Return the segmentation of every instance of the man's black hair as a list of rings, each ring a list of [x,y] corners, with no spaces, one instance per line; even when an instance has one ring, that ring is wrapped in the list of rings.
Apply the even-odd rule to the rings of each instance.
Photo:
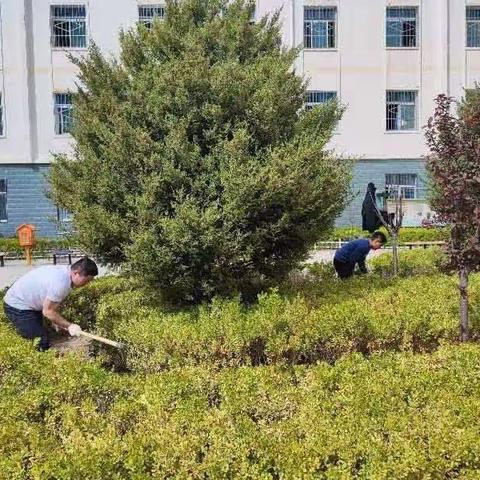
[[[71,270],[79,273],[84,276],[98,276],[98,268],[95,262],[91,259],[87,257],[83,257],[71,266]]]
[[[381,243],[384,244],[387,242],[387,238],[385,234],[384,233],[379,231],[376,231],[372,234],[371,239],[372,241],[377,239],[380,240]]]

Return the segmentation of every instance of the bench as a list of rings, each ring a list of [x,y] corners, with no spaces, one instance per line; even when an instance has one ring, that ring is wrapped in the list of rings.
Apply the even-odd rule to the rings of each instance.
[[[58,249],[53,251],[53,264],[55,265],[57,264],[57,260],[63,258],[68,258],[68,262],[70,266],[72,263],[72,253],[74,253],[70,250],[66,250]]]
[[[53,259],[53,264],[56,265],[58,261],[62,258],[68,258],[68,262],[71,266],[72,262],[72,258],[78,257],[82,257],[86,255],[83,251],[77,248],[72,248],[74,249],[55,249],[51,252]]]
[[[416,247],[423,247],[425,250],[427,247],[438,246],[442,246],[446,245],[446,241],[418,241],[414,242],[403,242],[398,245],[401,247],[408,247],[410,250]]]

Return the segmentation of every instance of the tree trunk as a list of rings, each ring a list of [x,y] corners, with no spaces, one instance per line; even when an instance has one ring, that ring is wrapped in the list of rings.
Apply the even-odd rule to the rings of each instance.
[[[468,274],[467,269],[463,268],[459,272],[459,280],[460,302],[460,339],[462,342],[469,340],[468,307]]]
[[[393,271],[393,275],[395,278],[398,274],[399,268],[398,245],[398,233],[393,231],[391,232],[392,250]]]

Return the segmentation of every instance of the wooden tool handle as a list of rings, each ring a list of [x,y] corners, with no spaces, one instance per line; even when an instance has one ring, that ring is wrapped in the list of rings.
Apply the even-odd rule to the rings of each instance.
[[[83,331],[81,331],[80,334],[81,335],[88,338],[107,344],[120,349],[123,348],[123,344],[118,342],[113,341],[103,337],[96,335]]]

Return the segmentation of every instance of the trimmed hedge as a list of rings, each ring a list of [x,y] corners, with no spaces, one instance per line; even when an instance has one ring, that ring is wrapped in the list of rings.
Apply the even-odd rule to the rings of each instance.
[[[404,227],[400,230],[399,241],[402,242],[429,241],[448,241],[449,239],[450,231],[448,227],[429,228],[419,227]],[[363,231],[358,227],[343,227],[339,228],[335,228],[325,240],[351,240],[357,238],[364,238],[370,235],[368,231]],[[384,232],[388,236],[386,229],[382,226],[379,230]]]
[[[478,478],[480,474],[480,426],[477,420],[480,403],[480,347],[476,345],[444,346],[432,355],[388,354],[367,359],[357,354],[346,357],[334,366],[324,364],[286,368],[276,366],[255,368],[245,367],[217,371],[211,368],[190,367],[149,376],[108,374],[96,363],[83,361],[74,355],[58,357],[51,353],[39,353],[0,323],[0,477],[7,479],[63,480],[90,479],[224,479],[231,478],[260,479],[301,479]]]
[[[155,372],[191,365],[214,365],[218,367],[269,364],[309,364],[324,360],[331,363],[352,352],[360,352],[366,355],[387,350],[420,352],[433,350],[444,340],[456,340],[458,335],[458,295],[455,278],[438,274],[430,276],[391,281],[377,277],[359,278],[344,282],[331,278],[320,278],[317,283],[313,280],[306,291],[309,295],[280,294],[277,290],[260,296],[258,304],[247,309],[237,300],[215,300],[208,305],[193,309],[173,312],[154,304],[151,293],[133,289],[108,294],[93,301],[81,301],[80,309],[86,308],[90,326],[95,315],[96,328],[101,334],[128,344],[123,360],[128,369],[138,372]],[[479,299],[480,293],[480,275],[472,275],[470,292],[472,333],[474,337],[480,335]],[[109,289],[115,287],[115,280],[111,278]],[[79,311],[75,319],[83,318]],[[92,306],[98,304],[94,313]]]
[[[434,247],[426,249],[399,250],[399,275],[402,277],[410,277],[416,275],[432,275],[436,274],[441,270],[443,265],[447,262],[447,258],[444,252],[439,248]],[[371,271],[384,277],[388,277],[392,275],[392,253],[388,252],[371,258],[368,263]]]
[[[33,250],[34,254],[44,254],[49,251],[55,249],[62,249],[73,248],[77,246],[74,238],[61,238],[57,239],[45,238],[37,238],[35,247]],[[12,254],[23,254],[24,250],[23,248],[19,246],[18,238],[14,237],[13,238],[7,237],[0,237],[0,250]]]

